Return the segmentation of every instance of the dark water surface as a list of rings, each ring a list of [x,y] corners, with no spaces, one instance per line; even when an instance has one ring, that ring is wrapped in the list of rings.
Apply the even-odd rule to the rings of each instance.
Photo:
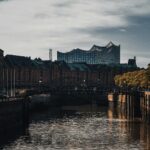
[[[62,109],[66,111],[58,111],[58,109],[56,114],[52,114],[51,111],[44,112],[39,114],[34,114],[31,118],[31,122],[28,129],[26,130],[25,134],[17,138],[16,140],[12,141],[8,144],[3,147],[4,150],[104,150],[102,149],[109,150],[150,150],[150,129],[149,125],[144,124],[139,121],[133,122],[135,121],[128,121],[121,116],[117,115],[110,109],[105,108],[101,107],[87,106],[74,106],[70,107],[68,106]]]

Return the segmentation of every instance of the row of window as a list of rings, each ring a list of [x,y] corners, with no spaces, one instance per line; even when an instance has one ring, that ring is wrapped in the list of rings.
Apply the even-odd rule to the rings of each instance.
[[[115,55],[108,55],[100,56],[95,53],[90,53],[90,55],[85,53],[82,54],[84,55],[80,55],[77,53],[76,55],[76,53],[71,55],[63,54],[60,53],[58,56],[58,60],[62,60],[68,63],[77,62],[85,62],[89,64],[93,64],[108,63],[118,63],[120,62],[120,58],[118,57],[113,56]]]

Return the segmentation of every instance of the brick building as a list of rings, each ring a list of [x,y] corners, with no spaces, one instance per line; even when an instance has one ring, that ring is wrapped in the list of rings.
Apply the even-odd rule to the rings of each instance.
[[[129,71],[133,71],[139,68],[136,67],[128,64],[117,64],[119,65],[113,64],[109,65],[101,64],[94,64],[78,63],[67,63],[63,61],[56,61],[52,63],[52,84],[54,87],[57,86],[61,87],[66,86],[80,86],[84,85],[89,86],[93,86],[110,87],[114,86],[114,77],[119,74],[122,74]]]
[[[82,87],[86,88],[87,87],[91,87],[98,86],[102,88],[114,87],[114,79],[115,75],[121,74],[129,71],[133,71],[138,69],[136,65],[136,60],[133,61],[131,58],[128,63],[129,64],[89,64],[82,62],[67,63],[64,61],[56,61],[52,62],[48,60],[44,61],[38,58],[33,60],[29,57],[10,55],[3,56],[3,52],[4,51],[0,50],[0,93],[5,92],[7,95],[14,96],[17,90],[17,89],[30,88],[40,88],[40,87],[49,89],[54,88],[61,88],[65,87],[69,88]]]

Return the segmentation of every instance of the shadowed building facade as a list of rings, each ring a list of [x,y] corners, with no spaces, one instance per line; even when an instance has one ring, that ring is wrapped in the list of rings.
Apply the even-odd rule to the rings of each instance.
[[[77,48],[78,49],[73,49],[72,51],[64,53],[58,51],[57,54],[57,60],[60,61],[65,61],[66,63],[83,62],[87,63],[88,64],[120,64],[120,45],[118,46],[114,44],[111,42],[110,41],[107,45],[102,47],[102,46],[93,45],[91,49],[89,50],[88,51]]]
[[[6,74],[5,76],[7,65],[4,59],[4,51],[0,49],[0,91],[3,90],[4,88],[4,82],[6,78]],[[1,93],[2,92],[0,92],[0,93]]]
[[[67,88],[84,87],[91,87],[98,86],[102,88],[110,88],[114,86],[114,79],[115,75],[122,74],[129,71],[132,71],[140,69],[136,65],[136,59],[129,59],[129,62],[125,64],[116,63],[104,64],[97,64],[93,62],[90,64],[83,62],[66,63],[65,61],[55,61],[53,62],[49,60],[45,61],[38,58],[33,60],[29,57],[13,55],[9,55],[3,56],[3,52],[4,51],[0,50],[0,93],[11,96],[19,95],[18,94],[19,89],[30,89],[34,88],[43,89],[62,89],[63,87]],[[107,47],[114,47],[111,44]],[[93,51],[97,47],[93,46]]]

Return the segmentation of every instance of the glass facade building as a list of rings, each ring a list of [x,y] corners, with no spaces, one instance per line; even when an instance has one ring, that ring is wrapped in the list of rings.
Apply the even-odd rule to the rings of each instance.
[[[119,64],[120,62],[120,44],[119,46],[115,45],[111,42],[110,41],[107,45],[102,47],[102,46],[93,45],[91,49],[86,51],[87,50],[77,49],[73,49],[72,51],[63,53],[58,51],[57,54],[57,60],[60,61],[64,61],[68,63],[79,62],[86,62],[88,64]]]

